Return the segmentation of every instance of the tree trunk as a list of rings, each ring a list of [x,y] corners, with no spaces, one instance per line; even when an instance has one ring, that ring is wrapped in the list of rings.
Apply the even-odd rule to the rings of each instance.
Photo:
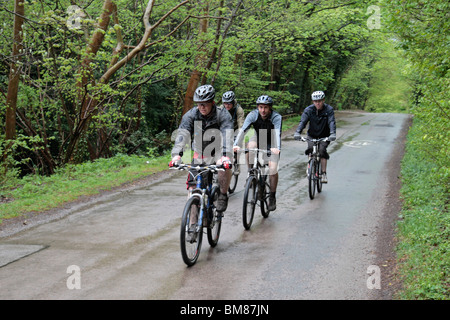
[[[199,70],[202,65],[206,65],[207,61],[206,53],[204,52],[204,48],[196,57],[195,65],[194,69],[191,74],[190,80],[189,80],[186,92],[182,112],[182,116],[193,107],[193,99],[194,93],[199,83],[202,74]],[[200,31],[199,35],[207,32],[208,24],[208,20],[209,19],[205,18],[200,20]],[[207,5],[205,9],[205,16],[207,16],[209,11],[209,5]],[[199,47],[200,48],[204,47],[204,43],[201,43]]]
[[[19,63],[21,51],[23,47],[22,42],[22,28],[25,12],[25,7],[24,0],[15,0],[15,10],[13,39],[12,60],[10,69],[8,90],[6,104],[7,102],[5,129],[6,127],[6,140],[11,140],[15,138],[16,134],[16,116],[17,100],[20,77],[20,67]]]

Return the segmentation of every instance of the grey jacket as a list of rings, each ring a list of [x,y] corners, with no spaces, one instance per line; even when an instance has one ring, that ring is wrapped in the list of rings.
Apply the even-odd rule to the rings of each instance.
[[[233,139],[233,122],[230,114],[225,108],[218,108],[214,103],[211,113],[206,117],[201,114],[197,107],[191,108],[182,118],[176,137],[174,146],[171,152],[172,157],[178,155],[182,156],[186,145],[191,144],[192,150],[200,155],[210,156],[216,156],[220,154],[231,158],[233,153],[232,149]]]

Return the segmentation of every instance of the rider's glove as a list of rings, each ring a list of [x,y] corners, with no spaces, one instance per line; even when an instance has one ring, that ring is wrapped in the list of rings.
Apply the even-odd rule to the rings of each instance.
[[[301,134],[297,132],[295,132],[294,137],[294,139],[298,141],[301,140]]]
[[[335,141],[336,139],[336,134],[331,134],[328,139],[331,141]]]
[[[222,164],[225,169],[230,169],[231,167],[231,162],[229,158],[230,157],[224,156],[222,156],[221,160]]]
[[[169,163],[169,165],[168,163],[169,167],[173,167],[178,165],[181,159],[181,156],[178,155],[174,157],[173,158]]]

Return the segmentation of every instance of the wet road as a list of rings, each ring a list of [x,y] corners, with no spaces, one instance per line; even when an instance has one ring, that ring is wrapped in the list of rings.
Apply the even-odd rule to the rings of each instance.
[[[252,227],[248,232],[243,229],[241,218],[243,190],[245,174],[241,174],[236,192],[230,197],[218,246],[211,250],[205,238],[199,260],[195,266],[187,268],[182,261],[179,246],[179,223],[186,197],[185,182],[186,173],[173,171],[151,185],[121,193],[107,200],[57,220],[0,239],[0,299],[376,299],[382,289],[369,289],[367,283],[369,266],[378,266],[383,274],[376,248],[378,232],[389,192],[387,181],[390,172],[388,164],[394,149],[401,147],[396,140],[408,116],[399,114],[376,114],[341,112],[338,116],[338,140],[330,145],[329,150],[331,158],[328,164],[328,183],[313,201],[309,199],[305,174],[306,157],[303,153],[307,143],[292,140],[290,135],[283,140],[279,184],[277,195],[277,210],[264,220],[257,209]]]

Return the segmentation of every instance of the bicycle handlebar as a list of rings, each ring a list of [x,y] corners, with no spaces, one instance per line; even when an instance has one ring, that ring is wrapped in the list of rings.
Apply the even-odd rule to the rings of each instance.
[[[182,164],[174,164],[172,168],[171,166],[169,169],[184,170],[194,169],[200,171],[210,171],[214,172],[221,171],[225,171],[226,167],[225,169],[222,163],[222,165],[196,165],[186,164],[180,163]],[[230,170],[232,166],[230,163]]]
[[[326,137],[317,139],[313,139],[306,137],[301,137],[301,141],[305,141],[304,142],[308,141],[315,142],[326,141],[330,141],[329,138],[330,137]]]

